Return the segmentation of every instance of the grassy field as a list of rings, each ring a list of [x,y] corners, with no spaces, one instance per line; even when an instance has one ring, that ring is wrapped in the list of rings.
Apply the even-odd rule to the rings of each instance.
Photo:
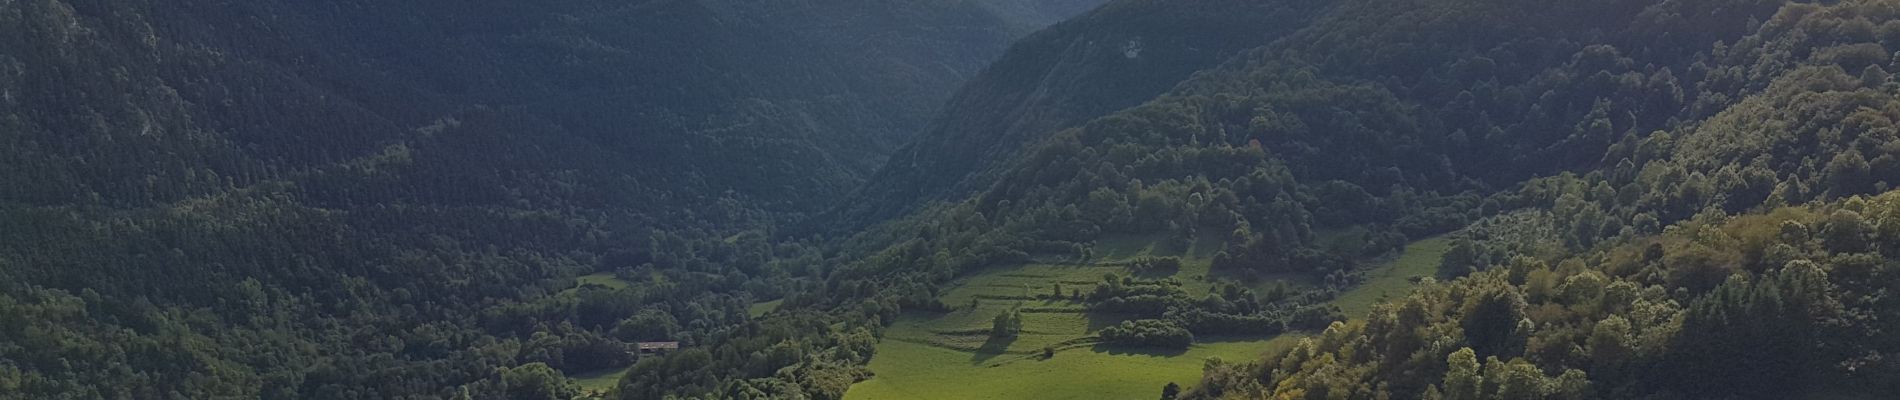
[[[582,287],[590,285],[598,285],[613,289],[622,289],[630,286],[630,283],[620,279],[613,273],[603,272],[576,277],[576,286],[561,291],[567,293],[577,291]]]
[[[1037,264],[990,269],[966,279],[942,297],[957,310],[946,313],[911,313],[889,328],[870,367],[878,376],[852,387],[846,399],[1101,399],[1158,397],[1161,386],[1173,381],[1188,386],[1199,378],[1201,363],[1214,356],[1237,361],[1255,359],[1264,351],[1294,342],[1286,337],[1223,338],[1204,340],[1183,352],[1099,345],[1090,340],[1095,331],[1128,319],[1120,315],[1086,312],[1083,304],[1065,299],[1057,300],[1037,298],[1061,290],[1065,297],[1075,291],[1088,292],[1108,274],[1127,275],[1131,272],[1118,264],[1143,256],[1181,256],[1184,267],[1168,275],[1183,281],[1186,289],[1197,296],[1206,293],[1214,284],[1206,279],[1214,247],[1203,241],[1171,249],[1154,237],[1120,237],[1098,242],[1096,264],[1078,265]],[[1024,331],[1013,339],[991,339],[988,334],[993,316],[1014,308],[1024,310]],[[1054,359],[1041,358],[1044,347],[1057,349]]]
[[[627,374],[631,367],[599,371],[591,373],[579,374],[569,377],[578,383],[584,392],[595,392],[604,393],[612,389],[625,374]]]
[[[1143,256],[1181,256],[1185,265],[1171,276],[1183,281],[1186,289],[1197,296],[1205,293],[1216,283],[1206,278],[1213,248],[1203,240],[1180,249],[1169,249],[1153,237],[1121,237],[1097,242],[1097,265],[1034,265],[994,268],[965,279],[942,298],[956,310],[946,313],[909,313],[888,329],[870,366],[876,377],[852,386],[846,400],[915,399],[1142,399],[1158,397],[1160,388],[1171,381],[1189,387],[1199,379],[1203,362],[1215,357],[1236,361],[1252,361],[1264,352],[1294,344],[1300,335],[1236,338],[1204,338],[1184,352],[1097,345],[1088,339],[1099,329],[1124,321],[1125,316],[1086,312],[1080,302],[1036,298],[1056,290],[1088,292],[1106,274],[1129,274],[1128,269],[1114,264]],[[1434,237],[1408,245],[1406,253],[1368,272],[1369,281],[1335,301],[1352,317],[1362,316],[1375,301],[1409,291],[1411,277],[1431,275],[1450,241]],[[993,316],[1013,308],[1024,310],[1024,331],[1013,339],[991,339],[988,334]],[[1055,357],[1045,360],[1039,355],[1045,347],[1057,349]],[[1280,278],[1294,284],[1306,284],[1306,277],[1291,276]]]
[[[620,289],[628,287],[628,283],[618,278],[612,273],[607,273],[603,272],[577,277],[577,287],[592,284],[602,285],[611,289]]]
[[[1391,298],[1402,296],[1410,292],[1412,278],[1433,276],[1436,272],[1443,254],[1449,250],[1451,240],[1443,235],[1421,240],[1408,244],[1403,254],[1395,259],[1367,272],[1368,280],[1360,285],[1336,298],[1334,302],[1349,318],[1361,318],[1378,302]]]
[[[760,317],[770,312],[775,310],[783,303],[783,299],[760,302],[752,304],[748,309],[748,313],[751,317],[756,318]]]
[[[1148,351],[1085,347],[1059,352],[1054,358],[1043,360],[1038,357],[1025,358],[1012,362],[996,363],[969,352],[903,341],[885,340],[869,367],[878,374],[875,378],[853,386],[845,396],[846,400],[925,399],[1089,399],[1149,399],[1158,397],[1162,386],[1170,382],[1190,386],[1199,379],[1204,359],[1215,357],[1231,360],[1249,360],[1277,346],[1289,346],[1298,339],[1283,336],[1272,340],[1248,340],[1197,344],[1185,352],[1159,354]]]

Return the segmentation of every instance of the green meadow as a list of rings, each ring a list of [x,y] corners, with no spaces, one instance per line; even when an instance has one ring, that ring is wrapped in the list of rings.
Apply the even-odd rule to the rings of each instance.
[[[1409,243],[1402,254],[1365,273],[1368,280],[1332,300],[1349,318],[1361,318],[1374,305],[1387,299],[1400,297],[1409,293],[1414,279],[1435,276],[1442,256],[1450,249],[1451,240],[1443,235]]]
[[[748,313],[752,318],[757,318],[778,309],[779,306],[783,303],[783,299],[774,300],[754,303],[748,308]]]
[[[620,379],[630,371],[630,367],[626,368],[611,369],[576,375],[570,377],[581,387],[583,394],[607,393],[618,383]]]
[[[846,400],[918,399],[1142,399],[1158,397],[1162,386],[1172,382],[1191,387],[1200,377],[1202,364],[1213,357],[1236,362],[1254,361],[1263,353],[1295,344],[1300,334],[1265,337],[1203,337],[1187,350],[1164,350],[1100,345],[1093,341],[1094,332],[1125,320],[1125,316],[1089,312],[1078,302],[1037,298],[1061,288],[1062,293],[1091,290],[1107,274],[1130,274],[1120,263],[1140,256],[1181,256],[1184,266],[1173,274],[1195,295],[1206,293],[1216,282],[1207,278],[1212,249],[1203,240],[1181,249],[1169,249],[1148,237],[1110,238],[1097,243],[1097,260],[1089,264],[1038,264],[993,268],[967,278],[942,297],[955,310],[944,313],[907,313],[887,330],[869,367],[877,375],[852,387],[846,394]],[[1431,238],[1408,245],[1405,253],[1369,271],[1366,284],[1344,294],[1336,301],[1349,315],[1358,316],[1381,298],[1403,295],[1414,276],[1430,276],[1449,242],[1445,238]],[[993,316],[1015,307],[1024,311],[1024,330],[1014,339],[992,339],[988,334]],[[1289,276],[1278,280],[1293,285],[1307,284],[1303,277]],[[1056,350],[1053,358],[1043,358],[1044,348]]]
[[[1058,352],[1055,357],[1045,360],[1038,357],[998,357],[900,340],[887,340],[879,345],[878,353],[869,366],[878,376],[854,386],[846,395],[846,400],[899,399],[1144,399],[1158,397],[1162,386],[1171,381],[1188,386],[1199,379],[1203,360],[1216,357],[1228,360],[1250,360],[1275,347],[1290,346],[1296,339],[1290,335],[1277,338],[1206,343],[1198,343],[1185,352],[1161,353],[1131,349],[1124,350],[1083,347]]]
[[[615,290],[630,287],[631,283],[617,277],[614,273],[606,272],[602,272],[580,276],[575,278],[576,282],[574,286],[562,291],[563,294],[575,292],[579,290],[583,287],[592,286],[599,286]]]

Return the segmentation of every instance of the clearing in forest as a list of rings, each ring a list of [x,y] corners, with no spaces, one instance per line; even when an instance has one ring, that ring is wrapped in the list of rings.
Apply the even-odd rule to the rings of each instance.
[[[1120,263],[1142,256],[1179,256],[1184,266],[1172,274],[1194,296],[1204,295],[1215,284],[1206,278],[1213,248],[1199,242],[1174,251],[1153,238],[1131,237],[1098,241],[1095,260],[1085,264],[1039,264],[994,268],[966,278],[942,297],[953,310],[945,313],[908,313],[887,330],[869,367],[877,375],[850,388],[846,400],[907,399],[1089,399],[1154,398],[1169,381],[1189,387],[1200,378],[1202,366],[1211,357],[1237,362],[1253,361],[1263,353],[1295,344],[1300,334],[1265,337],[1197,337],[1197,343],[1185,351],[1101,345],[1090,340],[1099,329],[1121,322],[1126,316],[1086,311],[1084,305],[1068,298],[1052,299],[1058,284],[1063,293],[1088,292],[1108,274],[1131,275]],[[1441,237],[1413,242],[1402,255],[1368,271],[1368,281],[1334,301],[1351,316],[1359,317],[1378,299],[1405,294],[1414,276],[1431,276],[1449,241]],[[1012,308],[1023,310],[1023,331],[1012,339],[990,338],[993,317]],[[1304,278],[1288,276],[1253,286],[1310,284]],[[1043,359],[1044,347],[1056,350],[1053,358]]]

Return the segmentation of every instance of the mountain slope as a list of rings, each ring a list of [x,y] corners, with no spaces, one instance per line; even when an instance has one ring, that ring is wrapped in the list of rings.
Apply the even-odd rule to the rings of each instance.
[[[834,216],[859,226],[897,216],[931,201],[950,201],[984,188],[1013,157],[1055,131],[1140,103],[1166,91],[1191,74],[1219,62],[1241,50],[1264,44],[1302,24],[1321,5],[1304,1],[1249,2],[1221,1],[1182,3],[1144,1],[1116,1],[1089,13],[1046,29],[1015,43],[1007,53],[960,90],[922,136],[901,150]]]
[[[760,233],[852,185],[909,130],[904,116],[924,114],[1011,38],[1089,4],[1085,2],[883,4],[838,2],[797,5],[706,1],[629,4],[587,1],[506,4],[493,2],[123,2],[31,0],[0,4],[0,155],[0,237],[0,397],[147,398],[378,398],[519,397],[530,381],[560,387],[559,374],[628,367],[624,341],[671,339],[711,344],[748,323],[745,302],[793,288],[794,272],[759,259],[805,251],[797,243],[778,246]],[[770,378],[770,370],[696,372],[708,392],[727,381]],[[624,291],[577,286],[573,275],[625,271]],[[700,321],[680,329],[642,331],[642,314]]]
[[[1888,359],[1900,348],[1870,332],[1891,330],[1894,308],[1866,291],[1893,285],[1892,266],[1881,259],[1891,193],[1863,200],[1900,179],[1890,165],[1874,168],[1867,158],[1888,157],[1895,139],[1887,125],[1894,100],[1886,41],[1878,28],[1894,16],[1883,2],[1850,2],[1827,6],[1786,4],[1762,23],[1695,54],[1691,75],[1703,89],[1679,116],[1686,124],[1611,146],[1590,175],[1539,179],[1504,197],[1548,216],[1516,222],[1517,228],[1473,230],[1476,259],[1446,260],[1454,268],[1497,266],[1495,270],[1427,288],[1366,315],[1366,322],[1334,326],[1323,337],[1244,372],[1234,368],[1209,371],[1200,398],[1230,395],[1295,397],[1316,393],[1341,393],[1352,399],[1394,396],[1505,398],[1531,396],[1635,398],[1802,396],[1878,397],[1899,390],[1883,378],[1896,368]],[[1500,309],[1522,323],[1482,324],[1489,298],[1473,298],[1473,293],[1495,293],[1509,301]],[[1680,15],[1666,3],[1645,10],[1645,16]],[[1532,251],[1523,245],[1542,241],[1565,251]],[[1542,225],[1555,235],[1521,235]],[[1455,340],[1421,341],[1422,333]],[[1798,373],[1774,372],[1798,364]],[[1364,352],[1339,347],[1351,341]],[[1323,366],[1307,360],[1336,360]]]
[[[1712,230],[1730,215],[1758,214],[1810,202],[1838,204],[1805,208],[1815,214],[1858,211],[1852,196],[1878,193],[1896,182],[1889,129],[1892,5],[1874,0],[1823,6],[1778,2],[1570,2],[1365,0],[1335,3],[1290,33],[1198,73],[1142,104],[1031,138],[1020,153],[979,165],[997,172],[976,184],[975,195],[949,194],[921,211],[879,226],[848,246],[868,257],[832,275],[834,282],[884,287],[891,302],[929,307],[938,286],[992,265],[1092,262],[1093,247],[1125,235],[1156,235],[1176,244],[1222,242],[1208,279],[1304,274],[1321,283],[1306,295],[1250,308],[1258,293],[1239,291],[1196,299],[1149,287],[1138,272],[1097,285],[1134,285],[1125,295],[1084,296],[1081,306],[1101,312],[1140,303],[1155,332],[1273,333],[1302,326],[1286,312],[1314,305],[1365,278],[1356,261],[1396,249],[1407,240],[1464,230],[1491,238],[1454,247],[1444,278],[1509,265],[1514,272],[1481,273],[1375,311],[1364,323],[1340,324],[1294,352],[1272,356],[1261,366],[1212,370],[1197,397],[1359,398],[1452,396],[1446,362],[1469,366],[1459,349],[1500,360],[1482,367],[1484,396],[1672,397],[1700,393],[1891,393],[1876,377],[1891,370],[1892,343],[1857,335],[1884,331],[1891,308],[1863,292],[1890,285],[1886,267],[1866,261],[1871,247],[1817,251],[1809,241],[1787,240],[1792,250],[1766,250],[1747,235],[1707,233],[1682,248],[1662,228]],[[1641,348],[1650,363],[1641,371],[1591,365],[1591,304],[1551,292],[1602,265],[1600,283],[1628,281],[1652,303],[1677,303],[1639,317],[1736,329],[1736,342],[1663,328],[1647,339],[1673,345]],[[1720,319],[1719,315],[1769,302],[1739,298],[1782,296],[1820,284],[1788,261],[1865,272],[1825,278],[1828,294],[1798,300],[1818,308],[1776,311],[1760,326]],[[1722,362],[1676,345],[1740,356],[1743,346],[1789,341],[1820,353],[1788,356],[1794,349]],[[1768,378],[1749,372],[1785,360],[1819,368],[1814,374]],[[911,152],[970,156],[970,142],[931,148],[928,136]],[[1632,246],[1661,241],[1665,248],[1631,267]],[[1853,232],[1885,225],[1847,215],[1836,222]],[[1795,338],[1774,333],[1783,322],[1816,329]],[[1432,322],[1420,324],[1404,301],[1421,301]],[[1722,379],[1683,379],[1682,371],[1723,371]],[[1539,265],[1549,266],[1540,283],[1522,280]],[[1501,391],[1498,385],[1522,385],[1535,392]],[[1824,223],[1805,217],[1790,219],[1801,227]],[[1780,251],[1772,263],[1751,258]]]

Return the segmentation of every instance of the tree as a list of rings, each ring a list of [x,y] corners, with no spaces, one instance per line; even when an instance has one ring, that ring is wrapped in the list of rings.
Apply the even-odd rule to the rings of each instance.
[[[682,328],[675,318],[665,311],[655,308],[649,308],[640,311],[632,316],[618,322],[612,331],[612,336],[623,341],[633,342],[644,341],[658,341],[671,339],[674,334]]]
[[[1859,214],[1850,210],[1838,210],[1828,216],[1827,223],[1821,233],[1822,243],[1828,250],[1836,252],[1859,252],[1866,251],[1869,246],[1869,235],[1874,229],[1868,226],[1865,219]]]
[[[997,338],[1002,338],[1013,337],[1020,333],[1022,326],[1021,314],[1019,310],[1013,309],[1000,313],[994,317],[991,336]]]
[[[1461,327],[1464,331],[1467,344],[1480,355],[1489,356],[1512,353],[1521,348],[1522,335],[1529,332],[1519,332],[1520,322],[1524,320],[1524,311],[1526,304],[1516,288],[1502,282],[1489,282],[1477,295],[1467,301],[1463,309]]]
[[[542,363],[530,363],[502,371],[501,376],[506,391],[511,399],[532,400],[569,400],[579,395],[579,388],[574,382],[565,378],[561,373]]]
[[[1614,375],[1620,368],[1623,362],[1634,354],[1632,343],[1630,322],[1622,317],[1613,315],[1596,324],[1586,342],[1591,360],[1594,365],[1592,369],[1602,375]]]
[[[1549,385],[1549,398],[1553,400],[1583,400],[1593,398],[1591,392],[1591,383],[1588,376],[1583,371],[1575,369],[1567,369]]]
[[[1104,228],[1115,228],[1127,224],[1132,217],[1133,209],[1125,197],[1120,193],[1107,187],[1099,187],[1088,194],[1087,198],[1082,211]]]
[[[1121,324],[1102,329],[1098,334],[1105,342],[1119,344],[1141,346],[1155,346],[1173,348],[1185,348],[1191,345],[1194,339],[1191,332],[1173,321],[1153,319],[1123,321]]]
[[[1468,239],[1461,238],[1454,241],[1452,247],[1441,256],[1439,270],[1440,276],[1451,277],[1457,277],[1466,275],[1472,272],[1483,268],[1481,257],[1484,251],[1481,246]]]
[[[1786,394],[1799,392],[1809,385],[1815,371],[1824,370],[1822,355],[1814,352],[1818,331],[1816,321],[1834,318],[1836,304],[1829,302],[1826,273],[1812,262],[1798,261],[1754,281],[1743,275],[1733,276],[1710,293],[1693,302],[1685,314],[1680,332],[1672,341],[1668,370],[1694,375],[1696,379],[1677,379],[1670,382],[1683,390],[1717,396]]]
[[[1465,347],[1454,352],[1447,357],[1447,370],[1443,382],[1445,400],[1478,400],[1482,399],[1483,378],[1475,351],[1471,348]]]
[[[1851,149],[1840,153],[1833,157],[1826,167],[1827,178],[1831,188],[1830,193],[1838,197],[1854,194],[1865,193],[1871,190],[1872,182],[1869,163],[1858,150]]]
[[[1176,400],[1181,392],[1181,387],[1176,383],[1170,382],[1164,386],[1160,399],[1163,400]]]
[[[1501,366],[1503,370],[1495,373],[1487,370],[1487,375],[1501,377],[1499,381],[1495,382],[1497,392],[1491,397],[1499,399],[1535,399],[1544,397],[1545,377],[1537,366],[1522,359],[1515,359],[1510,362],[1499,365],[1487,365],[1487,369],[1494,367]]]

